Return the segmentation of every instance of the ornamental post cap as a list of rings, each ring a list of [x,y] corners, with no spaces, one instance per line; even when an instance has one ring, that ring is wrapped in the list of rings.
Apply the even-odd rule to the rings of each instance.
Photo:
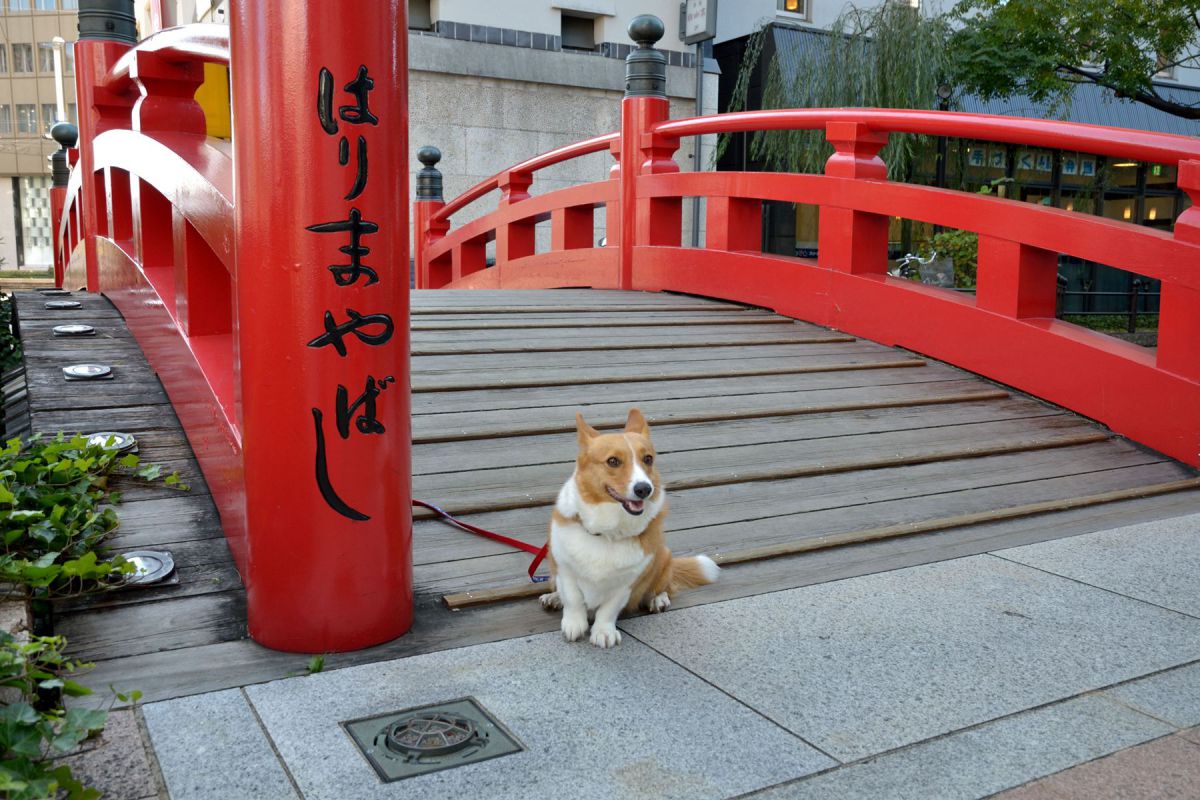
[[[63,149],[68,148],[75,147],[78,141],[78,130],[77,126],[69,122],[58,122],[51,127],[50,131],[50,135]]]
[[[665,35],[665,25],[659,17],[651,14],[643,14],[632,19],[627,28],[630,38],[641,47],[650,48]]]
[[[436,147],[427,145],[418,149],[417,154],[417,159],[427,168],[434,168],[440,161],[442,157],[442,152]]]

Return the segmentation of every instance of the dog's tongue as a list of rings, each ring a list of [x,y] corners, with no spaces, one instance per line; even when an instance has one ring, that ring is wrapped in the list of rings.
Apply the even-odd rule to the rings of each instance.
[[[624,500],[623,505],[628,512],[632,514],[640,514],[644,508],[644,501],[640,500]]]

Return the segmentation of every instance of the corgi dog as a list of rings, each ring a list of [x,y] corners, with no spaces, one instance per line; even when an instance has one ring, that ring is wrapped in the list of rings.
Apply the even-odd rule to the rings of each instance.
[[[579,449],[574,472],[559,492],[550,524],[548,560],[554,589],[540,598],[546,610],[562,610],[561,629],[566,641],[578,641],[589,629],[589,611],[594,613],[589,642],[604,649],[620,644],[621,636],[615,624],[619,614],[642,607],[653,613],[667,610],[676,591],[713,583],[720,568],[706,555],[676,559],[666,546],[663,524],[667,511],[665,490],[656,465],[656,454],[645,417],[636,407],[630,411],[623,433],[601,434],[587,424],[580,413],[575,416]]]

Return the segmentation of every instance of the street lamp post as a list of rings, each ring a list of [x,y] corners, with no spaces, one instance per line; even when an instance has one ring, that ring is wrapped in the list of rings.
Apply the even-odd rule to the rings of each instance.
[[[64,37],[56,36],[52,38],[53,52],[53,59],[56,101],[56,122],[67,121],[65,106],[63,71],[63,48],[66,43]]]
[[[937,144],[937,161],[935,169],[935,184],[937,188],[945,188],[947,175],[948,141],[946,136],[939,136]],[[948,84],[944,83],[937,87],[938,111],[948,111],[950,98],[954,89]],[[942,232],[942,226],[934,225],[934,234]]]

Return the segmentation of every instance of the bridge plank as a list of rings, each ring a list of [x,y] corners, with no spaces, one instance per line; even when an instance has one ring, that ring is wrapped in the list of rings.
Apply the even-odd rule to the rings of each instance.
[[[639,405],[652,426],[702,421],[822,413],[839,411],[959,402],[968,397],[990,400],[1008,396],[1007,392],[983,385],[976,379],[960,379],[895,385],[822,389],[799,393],[780,393],[738,396],[735,404],[722,408],[706,397],[648,401]],[[419,443],[573,431],[575,426],[573,416],[549,415],[538,408],[518,409],[466,412],[450,415],[424,415],[413,418],[413,441]],[[592,393],[580,406],[592,426],[618,427],[624,424],[629,408],[629,402],[593,402],[605,395]]]
[[[955,493],[987,487],[1017,487],[1073,475],[1090,475],[1150,464],[1168,463],[1173,470],[1166,481],[1190,474],[1173,462],[1163,462],[1161,457],[1118,442],[1105,442],[1025,453],[824,475],[814,475],[781,480],[670,491],[670,514],[666,526],[669,541],[678,549],[693,529],[799,515],[827,509],[840,511],[853,526],[865,519],[873,521],[871,505],[899,498],[913,498],[928,516],[947,516],[937,510]],[[420,563],[435,565],[439,562],[500,554],[520,560],[523,555],[490,540],[470,535],[439,521],[428,519],[413,524]],[[468,522],[532,543],[544,543],[549,521],[549,505],[463,515]],[[1023,488],[1005,489],[1000,493],[1021,496]],[[562,470],[558,484],[570,474]],[[1128,488],[1132,483],[1112,487]]]
[[[812,439],[825,439],[919,429],[935,429],[1009,420],[1028,420],[1031,426],[1037,426],[1042,418],[1071,418],[1067,412],[1021,397],[1013,397],[988,403],[968,403],[939,406],[920,406],[802,416],[789,416],[665,426],[653,434],[660,457],[683,451],[771,443],[802,443]],[[535,436],[500,437],[494,439],[419,445],[413,448],[414,475],[494,469],[529,464],[555,463],[565,465],[572,463],[576,453],[575,437],[566,432]]]

